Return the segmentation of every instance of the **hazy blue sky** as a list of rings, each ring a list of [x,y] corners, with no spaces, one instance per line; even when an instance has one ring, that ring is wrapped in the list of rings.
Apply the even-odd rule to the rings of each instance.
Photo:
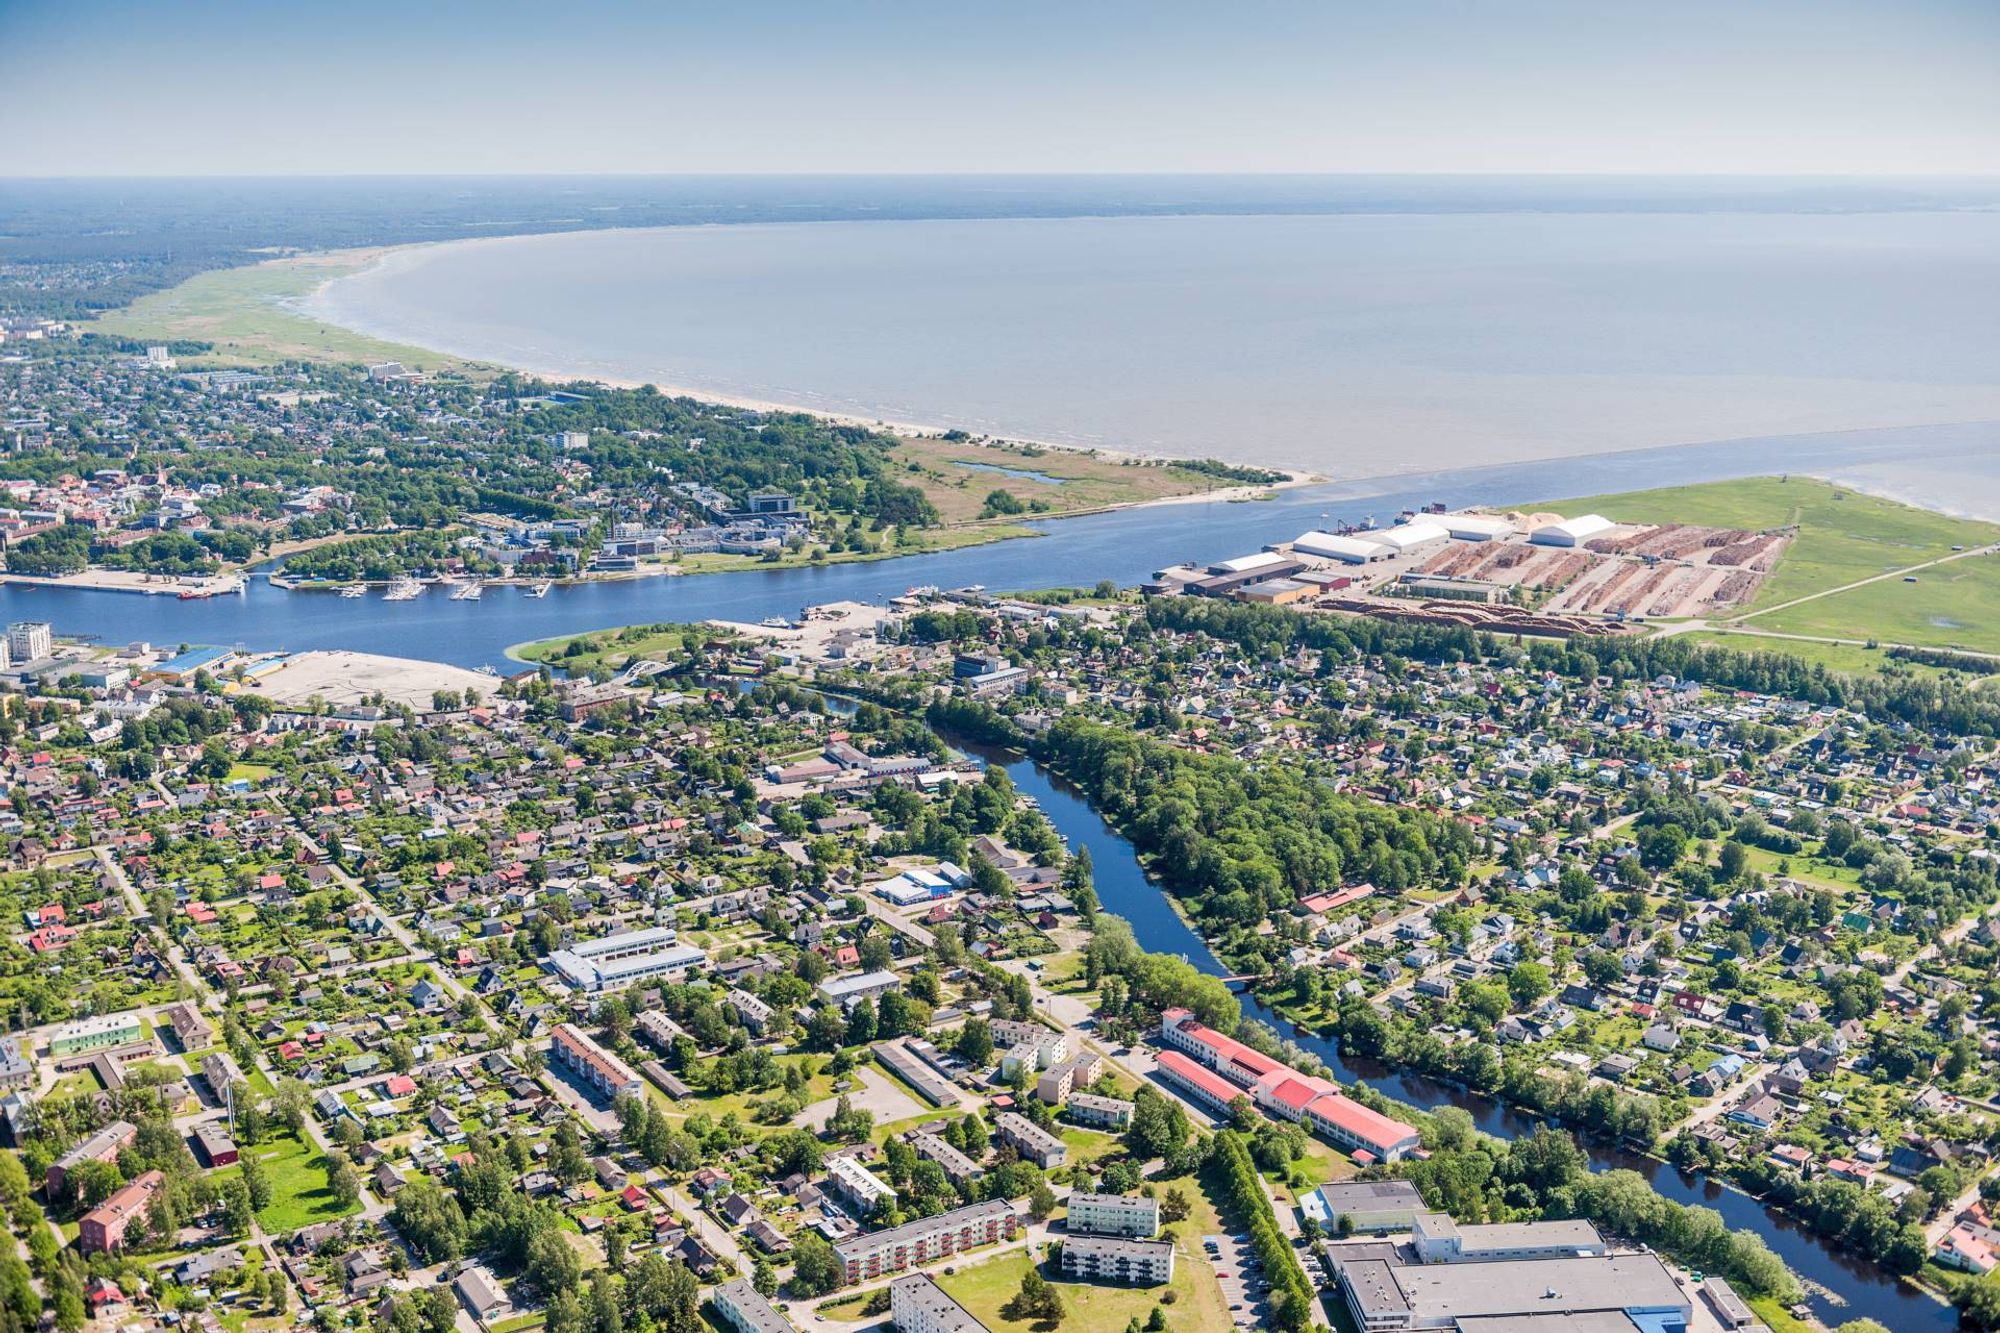
[[[693,3],[592,0],[0,0],[0,175],[526,172],[1270,171],[2000,173],[2000,0],[721,0]]]

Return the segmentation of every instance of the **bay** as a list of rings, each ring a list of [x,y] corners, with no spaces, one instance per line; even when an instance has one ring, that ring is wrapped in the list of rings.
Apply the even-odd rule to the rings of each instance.
[[[368,333],[554,376],[659,385],[720,398],[1089,447],[1268,464],[1344,478],[1654,447],[1678,442],[2000,418],[2000,211],[1980,206],[1798,211],[1689,204],[1680,212],[1580,208],[1555,191],[1509,196],[1507,211],[1408,212],[1402,199],[1359,195],[1328,214],[942,218],[674,227],[478,239],[402,249],[308,299],[309,314]]]

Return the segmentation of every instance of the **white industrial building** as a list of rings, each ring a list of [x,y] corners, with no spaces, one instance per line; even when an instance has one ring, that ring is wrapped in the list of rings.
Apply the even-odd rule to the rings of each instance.
[[[1286,557],[1276,552],[1265,551],[1216,562],[1209,566],[1209,573],[1214,576],[1238,575],[1286,564]]]
[[[1293,542],[1293,550],[1296,555],[1328,559],[1350,564],[1363,564],[1390,558],[1396,553],[1390,548],[1377,541],[1314,530],[1303,534]]]
[[[1576,547],[1615,529],[1617,525],[1601,515],[1587,514],[1573,518],[1561,520],[1538,527],[1532,533],[1530,539],[1533,544],[1560,547]]]
[[[1388,529],[1370,533],[1371,539],[1401,554],[1448,540],[1451,534],[1441,523],[1421,518]]]
[[[1507,519],[1483,514],[1447,514],[1439,519],[1453,539],[1470,542],[1481,542],[1499,540],[1514,534],[1515,524]]]

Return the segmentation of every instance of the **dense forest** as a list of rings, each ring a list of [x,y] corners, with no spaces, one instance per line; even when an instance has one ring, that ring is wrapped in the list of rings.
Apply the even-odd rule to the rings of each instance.
[[[1280,766],[1253,767],[1232,757],[1199,753],[1122,730],[1066,716],[1033,743],[1033,754],[1076,784],[1164,875],[1168,888],[1209,925],[1246,927],[1292,909],[1298,898],[1364,878],[1390,893],[1422,884],[1460,881],[1474,850],[1465,828],[1419,813],[1352,800],[1300,771]]]

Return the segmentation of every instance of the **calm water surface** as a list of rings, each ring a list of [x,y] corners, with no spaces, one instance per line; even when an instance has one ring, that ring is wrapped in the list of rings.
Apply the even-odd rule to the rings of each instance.
[[[2000,417],[2000,211],[1580,212],[1553,195],[1545,212],[1350,212],[1320,216],[1089,217],[774,223],[484,239],[409,250],[331,286],[309,304],[315,316],[382,336],[545,373],[644,382],[856,415],[1067,443],[1292,466],[1338,479],[1757,435]]]

